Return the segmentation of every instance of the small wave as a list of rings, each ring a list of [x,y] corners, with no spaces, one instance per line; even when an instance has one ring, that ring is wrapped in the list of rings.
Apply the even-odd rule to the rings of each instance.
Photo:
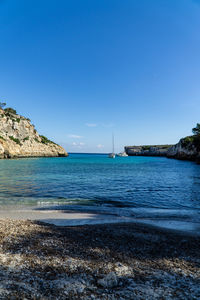
[[[121,217],[126,217],[135,219],[139,220],[140,219],[163,220],[186,221],[191,222],[200,223],[200,214],[197,210],[189,209],[171,209],[149,208],[145,207],[135,208],[124,208],[113,206],[101,206],[93,204],[94,205],[90,205],[89,200],[87,205],[82,205],[81,200],[77,200],[77,202],[74,206],[74,200],[66,203],[54,202],[55,203],[49,202],[39,203],[35,210],[60,210],[64,211],[70,210],[84,212],[89,212],[101,214],[113,215]]]

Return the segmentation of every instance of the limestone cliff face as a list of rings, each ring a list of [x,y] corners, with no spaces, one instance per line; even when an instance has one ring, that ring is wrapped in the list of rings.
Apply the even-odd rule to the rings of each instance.
[[[167,157],[171,158],[175,158],[185,160],[193,160],[199,162],[200,160],[200,151],[198,146],[195,142],[195,141],[194,137],[187,137],[182,139],[177,143],[177,144],[168,149],[167,153]]]
[[[170,145],[158,145],[156,146],[127,146],[124,148],[127,155],[128,154],[130,156],[166,156],[167,154],[168,148],[169,150]]]
[[[30,120],[26,118],[15,113],[15,111],[11,109],[0,109],[0,158],[28,157],[47,157],[68,156],[67,152],[60,146],[50,141],[46,138],[38,134],[34,127],[30,122]]]
[[[124,148],[126,153],[130,156],[165,156],[169,158],[174,158],[184,160],[191,160],[200,163],[200,135],[192,135],[194,136],[189,136],[181,139],[177,144],[173,145],[168,145],[146,146],[127,146]]]

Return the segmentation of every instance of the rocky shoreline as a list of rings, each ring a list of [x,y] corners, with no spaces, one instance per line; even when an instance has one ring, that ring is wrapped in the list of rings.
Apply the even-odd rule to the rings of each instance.
[[[142,146],[125,146],[124,149],[125,153],[129,156],[167,156],[168,149],[173,145],[144,145]]]
[[[157,229],[153,227],[136,224],[111,224],[70,227],[59,227],[31,221],[8,220],[0,220],[0,272],[1,276],[0,289],[0,299],[89,299],[191,299],[199,299],[200,291],[200,256],[199,252],[200,238]]]
[[[181,160],[185,160],[194,161],[198,163],[200,163],[200,146],[198,147],[191,141],[188,142],[188,139],[192,137],[187,137],[182,139],[176,144],[174,145],[166,145],[144,146],[125,146],[124,149],[127,155],[130,156],[147,156],[164,157],[177,159]]]
[[[125,146],[124,149],[127,155],[130,156],[163,156],[168,158],[172,158],[182,160],[187,160],[194,161],[198,163],[200,163],[200,123],[197,123],[196,126],[192,130],[193,135],[180,139],[180,140],[177,144],[173,145],[157,145],[129,146]]]

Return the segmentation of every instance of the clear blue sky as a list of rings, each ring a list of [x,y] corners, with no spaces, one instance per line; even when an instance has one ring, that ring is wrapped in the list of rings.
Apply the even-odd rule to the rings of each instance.
[[[175,143],[182,137],[191,134],[191,129],[200,119],[200,0],[125,0],[56,0],[0,0],[0,99],[15,109],[21,114],[30,118],[40,133],[65,146],[67,151],[82,152],[109,152],[111,148],[111,134],[115,134],[116,151],[122,151],[124,145]]]

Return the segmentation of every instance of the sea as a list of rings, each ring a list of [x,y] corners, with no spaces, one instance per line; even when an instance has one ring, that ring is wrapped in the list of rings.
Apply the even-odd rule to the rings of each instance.
[[[107,155],[93,154],[70,154],[69,157],[51,158],[35,158],[4,160],[0,160],[0,207],[6,207],[17,205],[23,207],[37,207],[41,209],[62,209],[102,213],[131,218],[135,220],[151,221],[157,224],[167,222],[174,226],[194,224],[200,225],[200,166],[193,162],[170,159],[163,157],[141,157],[137,156],[129,157],[117,157],[111,160]]]

